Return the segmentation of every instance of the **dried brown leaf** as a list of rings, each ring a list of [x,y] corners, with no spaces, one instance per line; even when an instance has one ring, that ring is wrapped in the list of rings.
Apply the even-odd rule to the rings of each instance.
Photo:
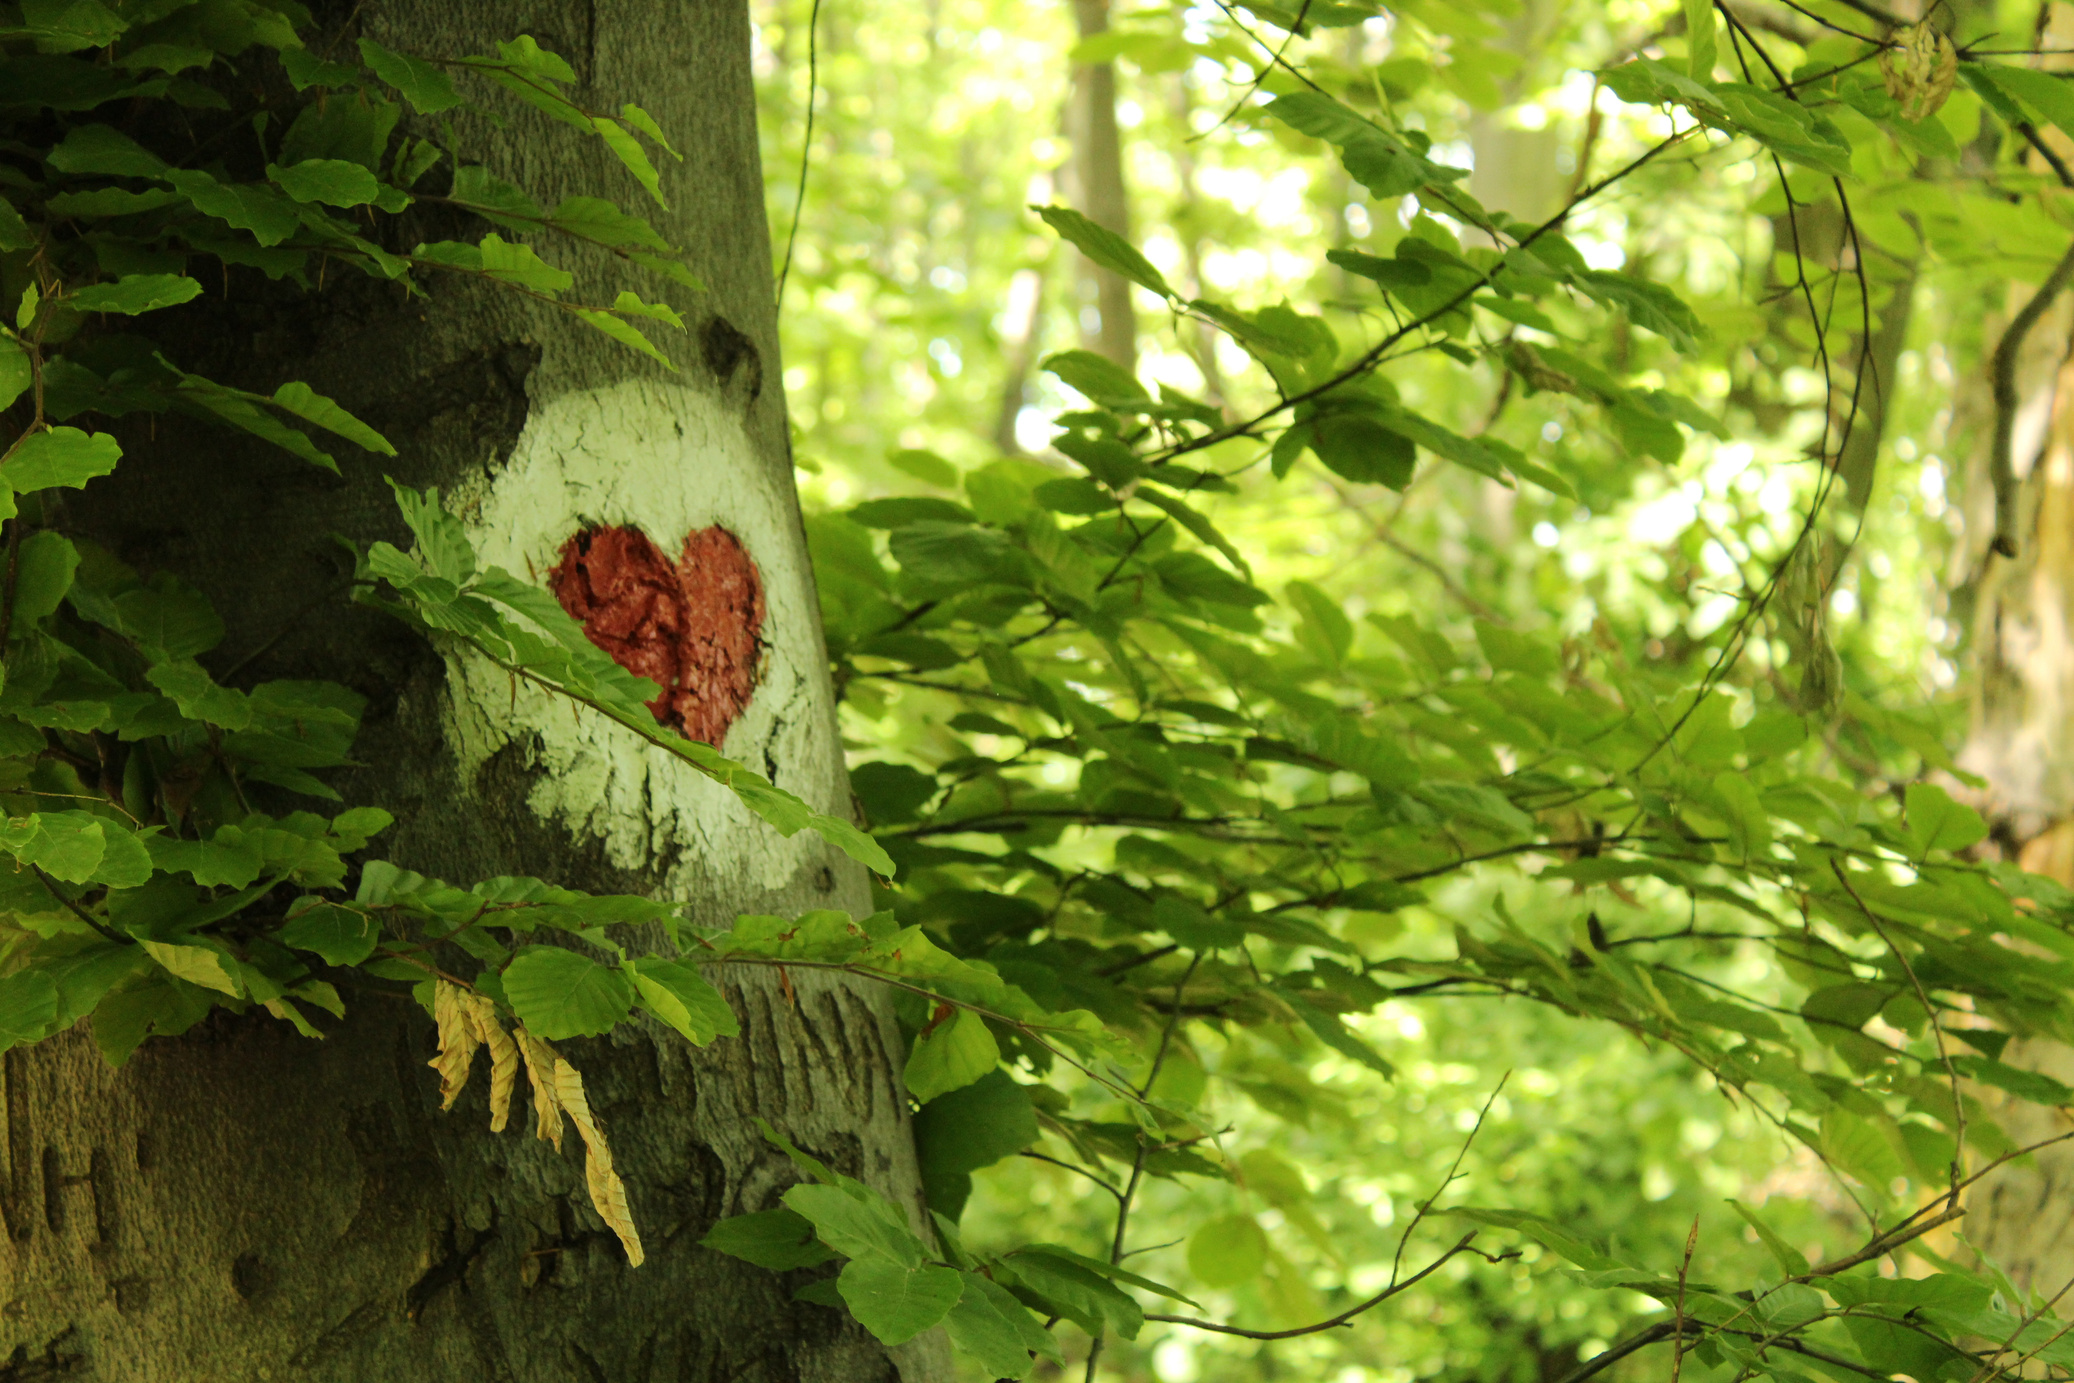
[[[428,1064],[441,1075],[442,1111],[450,1109],[467,1083],[471,1071],[473,1054],[481,1043],[468,1006],[470,995],[459,986],[441,980],[435,982],[433,1011],[438,1030],[439,1052]]]
[[[489,1054],[491,1065],[490,1107],[492,1132],[502,1132],[507,1126],[520,1057],[517,1045],[501,1026],[494,1002],[481,994],[469,993],[464,1001],[476,1035]]]
[[[580,1074],[567,1061],[558,1061],[555,1067],[555,1092],[560,1104],[576,1126],[586,1146],[586,1181],[595,1209],[622,1242],[631,1266],[639,1267],[646,1258],[631,1213],[623,1182],[614,1169],[610,1149],[590,1110]]]
[[[560,1152],[563,1138],[562,1112],[555,1086],[555,1074],[558,1058],[549,1045],[520,1025],[513,1033],[526,1069],[536,1117],[536,1138],[551,1143]]]

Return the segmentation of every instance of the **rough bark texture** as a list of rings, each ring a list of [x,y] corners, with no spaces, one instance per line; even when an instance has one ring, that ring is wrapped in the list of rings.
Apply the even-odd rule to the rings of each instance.
[[[213,1019],[182,1040],[154,1040],[112,1073],[83,1031],[5,1055],[0,1071],[0,1378],[156,1383],[316,1380],[738,1381],[939,1379],[946,1371],[940,1335],[888,1353],[839,1312],[789,1299],[810,1272],[778,1277],[696,1246],[716,1218],[772,1205],[797,1174],[754,1131],[759,1114],[841,1169],[918,1203],[896,1028],[881,996],[799,975],[785,994],[756,975],[725,982],[745,1031],[700,1051],[655,1028],[561,1047],[586,1076],[649,1251],[635,1271],[587,1202],[577,1149],[559,1155],[518,1129],[491,1136],[480,1084],[448,1116],[438,1113],[429,1019],[406,1000],[359,990],[329,1040],[310,1043],[263,1016]],[[699,918],[867,903],[863,874],[808,837],[782,843],[719,796],[698,797],[623,743],[592,747],[647,774],[627,790],[653,810],[628,824],[563,809],[590,791],[537,716],[522,703],[465,751],[455,727],[472,723],[466,672],[384,617],[346,605],[337,533],[359,542],[405,538],[380,472],[468,497],[485,545],[510,537],[499,506],[519,459],[568,479],[554,542],[513,554],[544,577],[564,539],[588,524],[637,521],[645,499],[633,480],[670,472],[678,511],[707,493],[748,493],[777,521],[729,523],[757,563],[770,600],[763,680],[725,744],[824,810],[848,803],[790,473],[750,79],[748,19],[742,0],[371,1],[345,31],[423,54],[471,53],[523,31],[569,59],[592,109],[646,105],[688,158],[663,170],[673,210],[654,217],[712,291],[666,291],[692,328],[668,346],[685,371],[674,379],[537,304],[463,280],[432,283],[429,302],[339,274],[314,298],[233,270],[225,298],[169,313],[168,351],[190,368],[248,388],[303,378],[367,418],[399,447],[399,460],[347,459],[337,478],[217,431],[175,424],[129,438],[123,469],[75,500],[63,523],[146,570],[172,570],[213,596],[231,631],[214,664],[241,686],[277,677],[333,678],[370,697],[358,768],[338,781],[349,801],[387,806],[400,820],[374,853],[453,881],[526,873],[596,890],[662,890],[689,900]],[[463,149],[549,204],[570,193],[641,199],[601,147],[499,100],[504,127],[464,120]],[[592,303],[629,281],[621,266],[552,246]],[[435,208],[411,212],[400,244],[470,232]],[[565,451],[541,421],[576,400],[595,424]],[[645,447],[666,461],[617,472],[612,457]],[[620,399],[636,399],[641,431],[613,432]],[[650,534],[670,551],[689,530]]]

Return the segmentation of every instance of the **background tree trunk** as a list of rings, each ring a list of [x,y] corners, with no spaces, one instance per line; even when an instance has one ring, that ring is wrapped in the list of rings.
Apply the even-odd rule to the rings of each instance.
[[[1129,240],[1129,211],[1116,109],[1116,77],[1113,63],[1077,65],[1069,100],[1068,123],[1072,153],[1067,167],[1072,205],[1103,227]],[[1083,292],[1083,300],[1092,297],[1099,319],[1090,331],[1083,316],[1084,345],[1135,373],[1136,326],[1131,284],[1115,272],[1082,259],[1082,285],[1092,285],[1092,293]],[[1108,30],[1109,0],[1072,0],[1078,33],[1083,40]]]
[[[838,1311],[789,1299],[811,1272],[776,1276],[696,1246],[716,1218],[769,1206],[797,1174],[754,1130],[761,1114],[838,1167],[920,1208],[895,1024],[881,996],[800,974],[784,992],[753,977],[723,977],[744,1034],[700,1051],[655,1028],[565,1044],[610,1138],[649,1257],[634,1270],[588,1204],[577,1149],[561,1155],[518,1128],[492,1136],[480,1083],[446,1116],[438,1112],[429,1020],[411,1003],[361,990],[328,1041],[308,1042],[268,1017],[218,1015],[181,1040],[154,1039],[112,1073],[83,1029],[4,1056],[0,1119],[0,1379],[65,1378],[123,1383],[265,1380],[922,1380],[947,1376],[940,1332],[890,1354]],[[428,283],[429,300],[357,280],[308,298],[233,268],[222,299],[168,313],[167,351],[189,368],[250,388],[304,378],[367,418],[399,447],[398,479],[439,486],[467,517],[486,559],[543,578],[568,537],[589,523],[638,524],[672,557],[689,533],[717,523],[738,537],[759,569],[766,602],[760,683],[723,746],[826,811],[849,801],[789,462],[743,0],[470,3],[394,0],[354,9],[353,29],[403,51],[455,56],[525,31],[570,60],[592,108],[649,108],[688,158],[665,169],[664,235],[687,248],[709,294],[667,293],[693,324],[672,376],[540,304],[463,279]],[[362,456],[336,478],[218,430],[163,421],[58,521],[147,571],[174,571],[214,597],[231,630],[214,667],[239,685],[288,676],[341,680],[370,698],[357,769],[338,782],[350,802],[385,805],[399,821],[374,852],[457,883],[506,873],[685,900],[699,922],[722,925],[740,912],[868,906],[864,875],[809,834],[782,841],[722,791],[613,728],[434,652],[398,625],[345,602],[349,565],[332,537],[404,539],[378,465]],[[636,205],[642,194],[595,145],[493,97],[504,124],[464,119],[461,148],[547,202],[578,192]],[[544,242],[593,303],[627,280],[622,265]],[[399,230],[402,244],[469,232],[438,207],[420,207]]]
[[[1967,616],[1977,687],[1971,736],[1959,762],[1988,780],[1984,811],[1995,827],[1995,839],[2028,870],[2074,885],[2074,368],[2069,346],[2074,310],[2065,297],[2030,330],[2018,367],[2019,410],[2012,457],[2023,481],[2019,555],[2011,561],[1985,551],[1995,523],[1983,447],[1966,476],[1966,530],[1975,566],[1953,598],[1954,609]],[[2074,1278],[2074,1149],[2063,1143],[1995,1173],[1969,1197],[1966,1238],[2028,1290],[2052,1296]],[[1975,1087],[2019,1143],[2035,1142],[2074,1129],[2065,1113],[2017,1102],[1994,1091]],[[2006,322],[2035,289],[2021,284],[1981,344],[1982,374],[1959,409],[1974,413],[1975,435],[1988,436],[1993,424],[1985,364]],[[2003,1059],[2066,1080],[2074,1079],[2074,1051],[2056,1042],[2012,1042]],[[2040,24],[2036,47],[2064,50],[2074,31],[2065,7],[2051,7],[2051,24]],[[2055,130],[2042,132],[2064,159],[2074,148]]]

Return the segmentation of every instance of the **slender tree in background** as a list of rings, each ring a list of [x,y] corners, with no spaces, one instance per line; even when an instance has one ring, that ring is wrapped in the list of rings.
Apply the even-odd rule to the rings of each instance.
[[[1067,108],[1067,134],[1072,153],[1066,166],[1067,201],[1099,226],[1128,240],[1130,236],[1130,210],[1125,178],[1123,144],[1118,123],[1116,72],[1112,61],[1077,64]],[[1130,281],[1112,267],[1084,261],[1081,270],[1082,335],[1088,347],[1126,369],[1134,369],[1137,358],[1137,322]],[[1071,0],[1076,29],[1083,42],[1109,31],[1110,0]],[[1098,318],[1090,331],[1084,308],[1091,306]]]

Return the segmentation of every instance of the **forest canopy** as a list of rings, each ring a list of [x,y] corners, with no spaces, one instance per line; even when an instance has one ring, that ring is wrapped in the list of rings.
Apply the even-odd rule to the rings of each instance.
[[[953,1],[901,10],[761,5],[758,59],[794,437],[860,802],[904,869],[889,899],[1040,994],[1092,972],[1142,995],[1160,1090],[1195,1105],[1191,1151],[1229,1170],[1148,1181],[1068,1110],[1037,1106],[1046,1139],[974,1176],[964,1234],[1131,1251],[1130,1266],[1261,1332],[1324,1320],[1389,1286],[1480,1223],[1496,1265],[1465,1255],[1347,1329],[1266,1344],[1169,1326],[1108,1344],[1103,1378],[1553,1379],[1598,1366],[1679,1377],[1662,1347],[1616,1364],[1609,1345],[1663,1336],[1692,1282],[1723,1295],[1685,1377],[1987,1377],[2021,1351],[1950,1354],[1852,1318],[1876,1301],[1996,1301],[2002,1345],[2074,1268],[1980,1256],[2019,1227],[1950,1222],[1811,1291],[1809,1268],[1943,1216],[1953,1186],[2056,1124],[2006,1111],[2067,1093],[2005,1037],[2064,1036],[2064,871],[2025,847],[2065,815],[2049,708],[1985,694],[2068,676],[1997,647],[2000,619],[2049,625],[2064,600],[2046,458],[2065,454],[2053,371],[2066,351],[2069,6],[1342,4],[1003,7]],[[1094,66],[1112,70],[1126,219],[1093,227],[1085,96]],[[1145,561],[1170,612],[1149,629],[1103,606],[1119,564]],[[1131,280],[1135,322],[1118,354],[1094,264]],[[1029,563],[1041,604],[962,586]],[[977,523],[1022,551],[954,547],[949,525]],[[1125,1245],[1114,1191],[1136,1187]]]

